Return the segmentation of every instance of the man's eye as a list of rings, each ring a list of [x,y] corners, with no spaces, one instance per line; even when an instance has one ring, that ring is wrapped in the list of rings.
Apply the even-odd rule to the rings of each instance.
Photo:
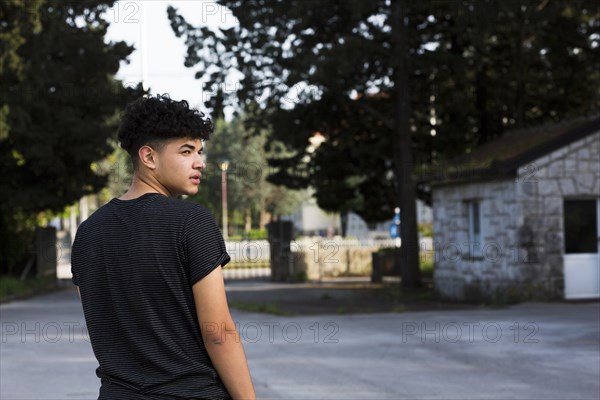
[[[185,154],[190,153],[190,151],[188,150],[186,150],[182,153]]]

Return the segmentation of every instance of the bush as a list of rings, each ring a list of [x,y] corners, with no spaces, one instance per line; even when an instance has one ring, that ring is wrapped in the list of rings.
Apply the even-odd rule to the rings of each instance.
[[[22,280],[18,277],[5,275],[0,275],[0,300],[4,300],[13,295],[28,295],[36,292],[56,283],[56,276],[33,277]]]
[[[422,276],[428,278],[433,278],[434,260],[432,255],[424,252],[419,254],[419,263]],[[397,248],[391,247],[386,247],[378,249],[378,253],[383,254],[392,254]]]
[[[268,237],[268,233],[266,229],[251,229],[248,233],[248,240],[260,240],[267,239]]]
[[[427,257],[421,256],[420,259],[420,268],[422,276],[422,277],[433,278],[434,262],[432,257]]]
[[[13,210],[1,210],[0,215],[0,274],[7,275],[20,275],[32,254],[32,247],[35,241],[35,230],[37,223],[35,216],[28,215],[22,212]]]
[[[268,239],[268,233],[266,229],[251,229],[248,233],[244,232],[241,234],[229,234],[228,240],[232,241],[251,240],[264,240]]]
[[[418,233],[420,237],[433,237],[433,224],[431,223],[421,223],[419,224],[418,225]]]

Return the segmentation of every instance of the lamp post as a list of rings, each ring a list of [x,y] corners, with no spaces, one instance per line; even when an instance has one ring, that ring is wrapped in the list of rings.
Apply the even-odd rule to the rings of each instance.
[[[221,175],[222,197],[222,215],[223,235],[224,239],[228,239],[228,230],[227,207],[227,185],[226,174],[229,164],[227,160],[225,160],[220,163]]]
[[[321,133],[317,131],[314,135],[309,138],[310,145],[308,147],[308,152],[313,153],[326,139]]]

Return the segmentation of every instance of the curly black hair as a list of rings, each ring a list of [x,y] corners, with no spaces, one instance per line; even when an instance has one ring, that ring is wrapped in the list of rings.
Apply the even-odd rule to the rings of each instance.
[[[135,171],[138,167],[138,149],[147,144],[159,152],[171,139],[185,138],[209,140],[214,128],[212,121],[201,112],[190,108],[187,100],[177,101],[173,100],[166,94],[153,96],[144,97],[128,104],[121,119],[118,134],[121,147],[129,153]]]

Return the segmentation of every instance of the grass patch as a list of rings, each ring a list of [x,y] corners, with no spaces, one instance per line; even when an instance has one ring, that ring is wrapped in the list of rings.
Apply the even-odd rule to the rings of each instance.
[[[320,297],[321,300],[331,300],[333,298],[330,293],[324,292],[326,293],[323,293]]]
[[[341,306],[336,309],[337,314],[342,315],[348,314],[349,311],[347,307],[343,306]]]
[[[230,307],[240,310],[245,311],[263,313],[282,316],[289,316],[294,315],[287,311],[281,309],[277,303],[259,303],[251,302],[235,301],[230,303]]]
[[[433,237],[433,224],[431,223],[419,223],[418,226],[418,230],[419,236],[424,237]]]
[[[39,278],[27,278],[24,280],[20,280],[20,278],[12,276],[0,276],[0,302],[14,295],[25,295],[33,293],[46,287],[56,281],[56,277],[51,276],[47,276]]]
[[[403,288],[398,284],[394,284],[396,285],[385,285],[383,288],[383,294],[385,297],[394,301],[398,301],[404,297],[404,293]]]
[[[265,268],[269,268],[271,264],[267,261],[268,262],[254,262],[238,263],[232,262],[228,263],[225,267],[227,269],[250,269]]]
[[[419,264],[420,266],[421,275],[423,278],[427,278],[432,279],[433,277],[434,265],[433,257],[429,255],[427,256],[421,255]]]
[[[304,271],[298,271],[294,276],[294,281],[297,282],[306,282],[308,279],[307,273]]]
[[[386,284],[380,290],[382,295],[393,303],[399,305],[403,305],[403,302],[415,303],[426,302],[433,302],[439,300],[434,290],[427,286],[416,288],[406,288],[398,284]]]
[[[406,311],[406,306],[403,304],[398,304],[393,307],[392,312],[397,313],[402,313]]]

